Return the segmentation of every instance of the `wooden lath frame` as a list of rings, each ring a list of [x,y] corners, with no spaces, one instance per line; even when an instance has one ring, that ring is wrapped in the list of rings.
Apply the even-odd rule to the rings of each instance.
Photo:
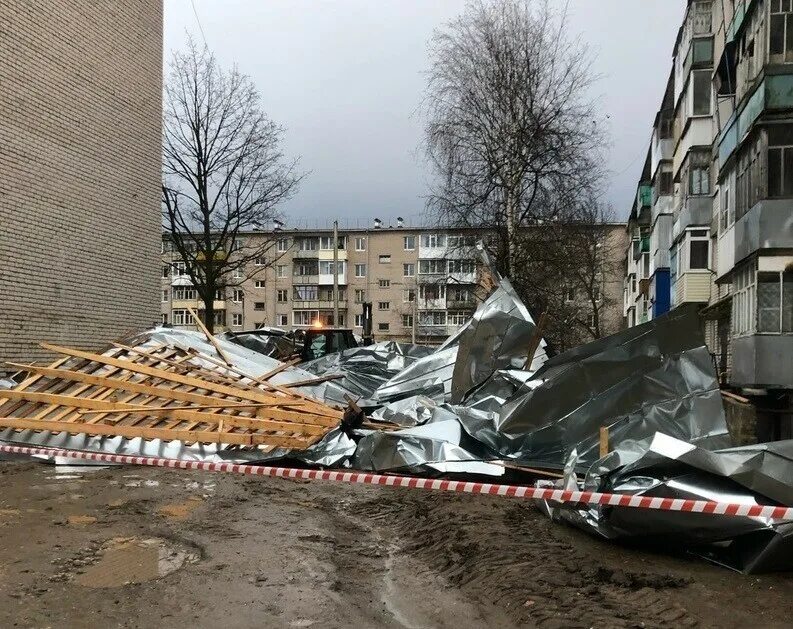
[[[268,378],[286,369],[289,365],[277,368],[256,379],[212,357],[167,345],[142,348],[117,345],[113,353],[100,354],[43,343],[44,348],[62,354],[62,358],[47,366],[13,364],[15,368],[29,372],[29,376],[15,389],[0,391],[0,428],[59,432],[245,446],[305,449],[339,424],[343,413],[287,386],[266,382]],[[203,364],[194,363],[199,357]]]

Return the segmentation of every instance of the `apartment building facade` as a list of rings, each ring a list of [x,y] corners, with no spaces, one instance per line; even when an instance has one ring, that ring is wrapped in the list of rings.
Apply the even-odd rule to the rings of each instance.
[[[482,265],[478,244],[487,234],[483,230],[406,227],[400,220],[395,227],[385,227],[377,220],[371,229],[340,229],[335,253],[333,230],[284,229],[244,234],[241,246],[259,247],[265,240],[271,243],[271,254],[232,280],[229,287],[218,294],[214,304],[217,329],[238,331],[268,326],[289,330],[304,329],[315,325],[347,327],[361,335],[363,331],[363,304],[372,303],[373,335],[376,340],[413,341],[424,344],[438,344],[459,330],[494,286],[488,270]],[[188,307],[199,313],[203,306],[177,253],[173,251],[166,236],[163,240],[161,322],[175,327],[195,328]],[[622,278],[619,272],[609,272],[599,291],[599,327],[606,335],[623,328],[621,305]],[[603,248],[611,256],[621,255],[625,236],[624,224],[610,225]],[[570,289],[568,305],[579,302],[582,309],[590,307],[584,294]],[[339,287],[338,322],[334,318],[334,270]],[[603,266],[616,269],[617,263]],[[581,343],[592,339],[582,336]]]
[[[458,330],[469,318],[486,294],[484,273],[476,247],[476,234],[469,230],[432,230],[383,226],[377,221],[372,229],[340,230],[335,253],[333,230],[284,230],[244,234],[241,245],[261,246],[263,241],[272,241],[271,255],[259,260],[232,282],[240,285],[228,288],[215,302],[216,324],[222,328],[239,330],[270,326],[287,330],[304,329],[315,325],[349,327],[359,334],[363,332],[363,304],[372,303],[373,334],[376,339],[438,343]],[[167,238],[163,246],[162,303],[161,322],[178,327],[192,327],[193,322],[187,307],[198,309],[202,307],[177,254],[169,250]],[[334,271],[339,291],[338,304],[334,300]],[[338,307],[338,322],[333,316]]]
[[[0,374],[8,361],[24,362],[49,359],[38,343],[47,341],[94,350],[128,331],[149,327],[158,317],[157,257],[161,237],[160,218],[163,0],[51,1],[4,0],[0,5],[0,251]]]
[[[662,314],[663,308],[650,307],[668,300],[662,283],[652,284],[655,258],[669,261],[669,308],[692,302],[700,304],[707,340],[724,384],[776,400],[793,390],[793,116],[793,0],[699,0],[687,2],[685,16],[673,52],[673,72],[652,133],[648,157],[627,228],[631,241],[626,258],[625,312],[647,299],[646,316],[627,316],[629,326]],[[675,118],[671,133],[658,125],[672,110]],[[671,232],[654,218],[671,214]],[[649,258],[647,265],[637,262],[646,254]],[[641,280],[648,280],[643,294]],[[665,133],[671,137],[657,141]]]

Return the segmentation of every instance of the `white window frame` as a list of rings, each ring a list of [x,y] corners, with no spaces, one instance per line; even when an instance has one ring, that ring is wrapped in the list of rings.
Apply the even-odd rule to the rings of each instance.
[[[366,278],[366,263],[356,263],[355,266],[355,278]]]
[[[242,313],[232,313],[232,327],[242,327],[243,323],[243,317]]]
[[[366,237],[356,237],[355,242],[355,250],[359,252],[366,251],[367,241]]]
[[[403,251],[415,251],[415,235],[408,235],[403,237]]]

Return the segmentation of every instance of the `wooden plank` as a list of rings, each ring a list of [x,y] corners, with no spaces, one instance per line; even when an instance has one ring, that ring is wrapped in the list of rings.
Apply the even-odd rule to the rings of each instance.
[[[258,381],[265,381],[287,369],[295,365],[301,361],[300,357],[298,357],[283,363],[277,367],[263,374],[256,379]]]
[[[0,398],[15,399],[78,408],[127,413],[137,407],[124,403],[40,392],[0,390]],[[335,427],[336,423],[327,418],[304,413],[298,413],[276,409],[268,409],[266,418],[259,416],[245,419],[251,421],[244,423],[245,427],[249,427],[256,422],[262,422],[262,429],[268,429],[267,425],[278,421],[278,427],[270,430],[287,430],[291,432],[299,432],[307,430],[306,426],[311,425],[322,428],[322,432],[327,432],[326,428]],[[166,416],[187,421],[195,421],[203,423],[217,423],[219,417],[228,418],[230,426],[238,416],[207,413],[175,408],[163,408],[149,412],[150,416]]]
[[[187,311],[191,314],[197,325],[205,335],[207,339],[213,346],[219,355],[227,365],[232,366],[232,363],[215,338],[213,334],[209,332],[209,331],[193,309],[187,305]]]
[[[599,433],[599,454],[600,458],[606,456],[609,452],[609,428],[606,426],[601,426]]]
[[[275,435],[219,433],[215,431],[178,430],[132,426],[115,426],[100,424],[90,424],[63,422],[56,422],[19,418],[0,417],[0,427],[22,430],[50,431],[55,433],[66,432],[72,434],[86,434],[132,438],[154,439],[204,443],[219,443],[247,446],[268,445],[296,449],[303,449],[318,439],[314,437],[305,439]]]
[[[268,402],[273,400],[273,396],[260,391],[240,389],[225,385],[200,380],[196,378],[142,365],[131,361],[58,346],[44,343],[41,345],[46,349],[70,356],[80,357],[125,369],[138,373],[155,377],[232,397],[237,397],[243,400],[261,402]],[[340,419],[343,413],[329,409],[328,414],[334,412]],[[285,390],[286,395],[292,395],[291,391]]]
[[[328,381],[343,378],[345,374],[330,374],[328,375],[319,377],[281,384],[284,388],[291,388],[314,385]]]

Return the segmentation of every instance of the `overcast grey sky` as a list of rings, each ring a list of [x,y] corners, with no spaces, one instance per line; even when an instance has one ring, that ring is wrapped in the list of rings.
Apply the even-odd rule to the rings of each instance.
[[[302,168],[312,172],[296,197],[285,206],[289,224],[340,219],[365,222],[376,216],[385,219],[401,215],[412,222],[422,213],[429,174],[419,152],[423,124],[417,110],[421,99],[427,62],[426,45],[433,30],[463,10],[464,0],[193,0],[198,21],[189,0],[165,0],[165,55],[183,46],[188,32],[202,40],[199,21],[208,44],[223,65],[236,64],[255,81],[262,95],[263,107],[272,119],[287,128],[285,151],[301,157]],[[652,120],[660,102],[670,68],[672,47],[684,10],[685,0],[571,0],[570,28],[591,45],[597,55],[595,69],[604,76],[597,88],[605,113],[610,117],[612,141],[609,163],[612,174],[606,197],[614,206],[619,217],[626,216],[646,152]]]

